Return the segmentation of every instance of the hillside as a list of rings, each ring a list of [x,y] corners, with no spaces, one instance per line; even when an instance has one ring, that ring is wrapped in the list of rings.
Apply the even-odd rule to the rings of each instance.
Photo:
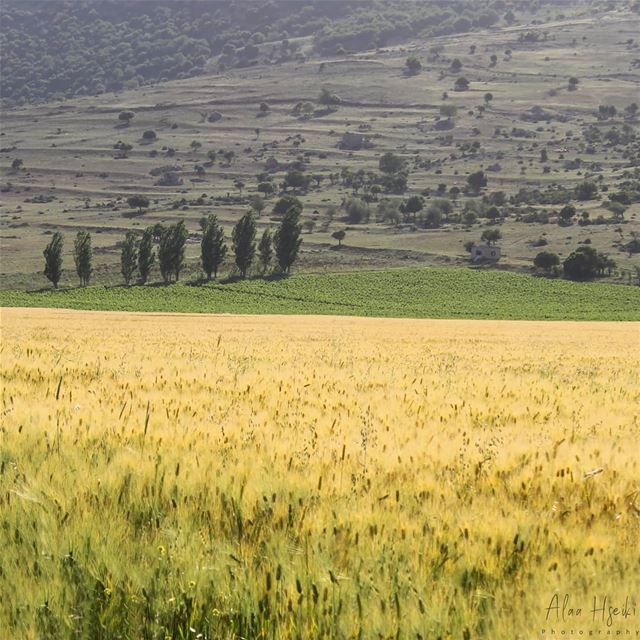
[[[130,2],[126,0],[86,0],[82,3],[62,0],[7,0],[2,7],[3,26],[0,42],[3,58],[2,100],[8,105],[116,91],[151,83],[201,75],[211,68],[244,67],[265,63],[278,64],[293,60],[302,61],[317,53],[330,54],[340,50],[361,51],[418,35],[422,37],[465,32],[499,23],[514,24],[519,20],[513,10],[506,11],[503,0],[494,0],[478,13],[472,0],[456,0],[452,2],[393,0],[342,0],[338,2],[314,2],[310,0],[154,0],[150,2]],[[513,6],[522,17],[528,14],[526,3],[520,2]],[[312,46],[299,40],[307,38]]]
[[[373,49],[358,51],[366,39],[332,50],[323,46],[322,36],[360,25],[364,10],[383,12],[391,20],[394,3],[316,3],[316,12],[343,5],[344,14],[320,17],[315,30],[286,22],[306,10],[302,1],[298,12],[271,22],[298,42],[300,56],[280,59],[258,56],[256,63],[244,68],[232,61],[222,69],[212,42],[201,75],[146,85],[167,75],[150,75],[134,88],[40,104],[3,108],[0,141],[1,288],[39,288],[45,285],[42,252],[54,230],[65,234],[64,287],[76,283],[71,252],[76,231],[91,231],[94,248],[94,283],[120,283],[120,248],[125,232],[184,219],[191,236],[187,247],[188,277],[199,274],[199,219],[214,211],[228,232],[246,209],[257,209],[259,232],[280,222],[277,204],[282,195],[295,196],[303,205],[304,240],[297,272],[318,272],[388,267],[469,264],[468,244],[480,242],[484,231],[500,231],[501,268],[532,273],[532,259],[542,250],[557,254],[561,261],[581,246],[593,247],[610,261],[599,275],[617,283],[636,282],[640,259],[640,215],[639,57],[637,4],[625,2],[532,5],[493,3],[500,19],[488,27],[468,21],[457,24],[462,33],[400,30]],[[97,25],[123,3],[87,3],[82,10],[106,12]],[[130,12],[171,7],[163,3],[127,3]],[[139,211],[126,202],[133,194],[147,197],[150,205]],[[184,38],[198,36],[176,19],[174,31]],[[3,12],[15,29],[19,2]],[[409,3],[417,12],[422,6],[452,11],[452,5]],[[462,19],[481,5],[472,3],[458,6]],[[331,235],[346,230],[341,248]],[[29,3],[45,13],[53,3]],[[5,50],[10,42],[12,29],[4,29]],[[219,12],[239,4],[218,3]],[[11,85],[11,73],[4,73],[3,86]],[[181,10],[205,5],[180,3]],[[234,271],[229,258],[223,276]],[[267,45],[274,33],[263,33]]]

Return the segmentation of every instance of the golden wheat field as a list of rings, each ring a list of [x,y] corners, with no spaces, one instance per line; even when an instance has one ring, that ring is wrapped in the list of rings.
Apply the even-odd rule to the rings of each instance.
[[[0,469],[0,637],[5,638],[203,639],[318,638],[528,639],[572,630],[633,633],[640,629],[640,457],[638,451],[640,432],[640,324],[385,320],[327,317],[165,315],[6,309],[2,310]]]

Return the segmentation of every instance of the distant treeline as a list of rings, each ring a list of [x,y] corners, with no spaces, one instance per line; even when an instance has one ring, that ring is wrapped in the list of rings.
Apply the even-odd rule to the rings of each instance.
[[[474,28],[514,22],[519,11],[530,11],[532,6],[528,0],[507,3],[503,0],[348,0],[322,2],[309,0],[167,0],[132,2],[128,0],[30,0],[4,0],[0,39],[3,73],[1,90],[3,103],[8,106],[137,87],[143,84],[195,76],[204,72],[213,55],[225,66],[246,66],[260,62],[276,63],[301,58],[313,51],[326,55],[378,47],[413,36],[431,36],[464,32]],[[303,49],[293,38],[313,36],[313,49]],[[537,0],[536,6],[548,4],[551,0]]]

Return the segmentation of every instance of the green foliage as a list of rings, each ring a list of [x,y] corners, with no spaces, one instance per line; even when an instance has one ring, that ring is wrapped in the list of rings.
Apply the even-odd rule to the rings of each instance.
[[[424,199],[420,196],[414,195],[407,199],[407,200],[404,204],[404,212],[411,215],[412,214],[414,215],[422,210],[424,206]]]
[[[129,125],[131,120],[135,117],[135,113],[131,111],[123,111],[119,113],[118,119],[128,125]]]
[[[74,244],[74,259],[77,274],[80,280],[81,286],[85,286],[89,284],[90,278],[92,271],[92,260],[93,254],[91,242],[91,236],[89,232],[80,231],[77,234]]]
[[[453,206],[450,200],[443,198],[435,198],[430,203],[425,213],[421,215],[420,222],[424,228],[439,228],[453,211]]]
[[[570,254],[563,262],[564,275],[571,279],[578,280],[586,280],[595,278],[598,274],[603,275],[607,272],[611,273],[616,266],[615,262],[603,254],[596,251],[593,247],[587,246],[581,246]]]
[[[255,219],[252,212],[248,212],[240,219],[233,229],[232,234],[233,249],[235,257],[235,262],[240,272],[241,277],[245,278],[254,258],[256,249],[255,239],[256,235],[256,226]]]
[[[59,1],[25,3],[10,0],[2,5],[5,23],[2,39],[3,61],[3,96],[9,104],[39,101],[59,96],[70,97],[83,94],[94,94],[136,87],[140,84],[202,73],[206,59],[211,55],[211,44],[203,37],[202,28],[194,30],[199,16],[183,16],[184,31],[180,33],[172,19],[179,17],[179,6],[160,2],[147,9],[128,2],[98,2],[66,3]]]
[[[338,230],[332,233],[332,238],[338,240],[338,246],[342,246],[342,242],[344,239],[346,235],[346,231],[344,230]]]
[[[575,187],[575,194],[577,199],[581,201],[591,200],[594,199],[598,192],[598,188],[595,182],[587,180],[582,182]]]
[[[415,56],[411,56],[406,59],[405,64],[406,71],[410,75],[415,75],[421,72],[422,68],[422,64],[420,60]]]
[[[390,174],[394,174],[403,170],[405,164],[403,158],[394,154],[391,152],[386,152],[379,158],[379,168],[383,173]]]
[[[269,195],[273,193],[275,189],[275,188],[272,182],[268,181],[263,181],[258,184],[257,189],[260,193],[264,193],[265,195]]]
[[[149,277],[153,265],[155,261],[155,252],[153,247],[154,235],[154,227],[147,227],[144,232],[138,248],[138,269],[140,276],[141,283],[145,284]]]
[[[129,286],[134,276],[137,266],[138,254],[136,236],[135,232],[129,230],[126,234],[121,253],[121,272],[127,286]]]
[[[227,252],[227,246],[224,239],[224,232],[215,215],[210,215],[201,221],[202,232],[201,249],[201,255],[202,267],[209,281],[212,275],[216,279],[218,271],[226,256]]]
[[[533,262],[535,267],[542,269],[548,272],[552,269],[560,264],[560,260],[558,255],[552,252],[544,251],[536,255]]]
[[[64,241],[62,234],[55,231],[50,242],[45,249],[43,253],[45,258],[45,265],[44,274],[53,285],[56,289],[61,278],[62,268],[62,252]]]
[[[33,2],[6,0],[3,4],[3,26],[0,43],[3,55],[3,101],[9,105],[134,88],[149,83],[192,77],[203,73],[211,57],[221,54],[224,67],[244,66],[266,59],[271,49],[262,42],[282,40],[284,31],[288,38],[313,36],[315,50],[324,55],[345,49],[360,50],[381,46],[389,39],[402,40],[416,36],[430,37],[466,31],[492,22],[496,12],[486,11],[477,16],[477,8],[471,0],[459,0],[454,7],[447,8],[441,3],[430,1],[408,3],[403,0],[387,0],[383,2],[313,2],[309,1],[261,3],[225,2],[185,3],[168,0],[156,0],[152,3],[123,0],[72,2],[57,0]],[[279,52],[279,61],[292,60],[296,54],[295,43],[286,40]]]
[[[284,215],[291,207],[295,207],[302,211],[303,207],[302,203],[297,197],[290,195],[285,195],[278,199],[273,208],[273,215]]]
[[[251,207],[256,213],[259,217],[263,210],[265,209],[266,205],[264,198],[260,195],[254,194],[249,199],[249,203]]]
[[[370,221],[370,207],[365,201],[359,198],[349,198],[345,203],[344,207],[347,215],[347,221],[352,224],[357,224]]]
[[[485,216],[489,219],[493,221],[494,221],[500,217],[500,213],[499,209],[495,206],[490,206],[484,213]]]
[[[632,256],[633,254],[640,253],[640,238],[638,234],[632,231],[632,239],[628,243],[624,245],[624,249],[628,252],[629,256]]]
[[[338,105],[342,102],[339,96],[330,92],[330,90],[323,86],[319,95],[318,99],[318,103],[325,106],[333,106]]]
[[[388,198],[384,198],[378,203],[376,215],[376,221],[389,223],[395,225],[399,224],[400,218],[399,205],[395,200]]]
[[[161,274],[166,284],[170,282],[174,274],[177,282],[184,265],[186,240],[188,236],[187,230],[183,221],[164,229],[160,238],[158,256]]]
[[[382,175],[378,181],[385,193],[402,195],[407,189],[407,175],[403,171],[398,173]]]
[[[565,225],[570,224],[572,219],[576,214],[576,210],[574,206],[567,204],[560,211],[558,215],[559,217],[559,222]]]
[[[603,120],[616,117],[617,110],[614,105],[599,105],[597,115],[598,119]]]
[[[397,2],[393,0],[383,2],[365,2],[315,3],[319,4],[343,5],[346,15],[323,24],[315,36],[314,48],[324,54],[343,54],[345,50],[362,50],[384,46],[389,41],[409,38],[419,35],[426,39],[437,36],[468,31],[474,26],[480,26],[476,20],[477,6],[467,0],[462,0],[449,9],[446,4],[426,1],[420,2]]]
[[[422,221],[425,228],[437,228],[441,226],[444,218],[443,210],[435,204],[431,204],[428,208],[424,216]]]
[[[481,240],[486,241],[489,245],[493,244],[502,238],[502,233],[497,229],[488,229],[483,232],[481,236]]]
[[[153,236],[153,239],[155,242],[159,242],[165,230],[165,226],[161,223],[157,223],[151,227]]]
[[[487,177],[483,171],[478,171],[470,174],[467,178],[467,183],[470,189],[474,193],[479,193],[482,188],[487,186]]]
[[[622,220],[627,207],[623,204],[619,202],[612,201],[607,204],[607,208],[612,212],[616,220]]]
[[[133,195],[135,196],[130,196],[127,200],[128,205],[133,208],[137,208],[141,215],[144,209],[149,207],[150,202],[148,198],[144,196],[138,195]]]
[[[165,312],[315,314],[389,317],[560,320],[640,320],[640,287],[600,283],[578,283],[560,279],[542,279],[516,273],[447,267],[413,269],[394,269],[321,275],[301,275],[276,281],[258,279],[237,281],[226,284],[213,283],[197,287],[178,284],[167,288],[151,287],[114,288],[96,287],[30,292],[0,291],[0,306],[62,307],[82,309]]]
[[[273,239],[270,228],[264,229],[264,231],[258,246],[259,259],[262,271],[263,274],[267,273],[270,266],[273,255]]]
[[[298,207],[292,206],[286,213],[281,222],[274,236],[275,253],[279,268],[284,273],[289,273],[292,266],[297,259],[299,248],[302,242],[301,233],[300,215],[301,211]]]
[[[308,189],[311,178],[302,172],[297,170],[288,171],[285,177],[283,185],[285,189],[289,188],[298,189],[304,191]]]

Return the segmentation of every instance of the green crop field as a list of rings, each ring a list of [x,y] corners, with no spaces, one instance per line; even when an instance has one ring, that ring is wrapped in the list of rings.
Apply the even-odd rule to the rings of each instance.
[[[100,286],[54,291],[0,291],[0,304],[5,306],[42,307],[61,307],[74,309],[210,313],[318,314],[388,317],[583,320],[640,320],[640,288],[602,283],[582,283],[533,277],[507,272],[451,268],[426,268],[422,269],[394,269],[322,275],[300,275],[280,280],[254,279],[224,283],[196,284],[182,283],[165,286],[108,287]]]

